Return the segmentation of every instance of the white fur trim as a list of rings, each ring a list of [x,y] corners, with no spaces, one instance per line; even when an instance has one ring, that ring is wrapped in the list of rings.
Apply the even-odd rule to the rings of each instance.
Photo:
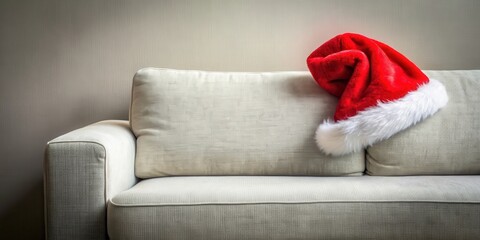
[[[345,120],[334,122],[328,120],[319,126],[316,132],[316,141],[319,148],[328,154],[335,155],[342,155],[361,150],[379,141],[386,139],[399,132],[415,124],[432,115],[447,104],[448,100],[448,96],[444,86],[438,81],[430,78],[429,82],[421,86],[416,90],[408,93],[402,98],[392,101],[383,103],[379,102],[376,106],[370,107]]]

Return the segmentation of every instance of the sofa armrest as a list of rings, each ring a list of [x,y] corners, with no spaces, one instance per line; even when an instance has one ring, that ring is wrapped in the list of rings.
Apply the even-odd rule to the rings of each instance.
[[[106,222],[106,202],[118,193],[132,187],[137,181],[134,172],[135,149],[136,139],[130,129],[128,121],[109,120],[100,122],[72,131],[49,142],[47,146],[44,167],[45,188],[46,234],[48,239],[107,239]]]

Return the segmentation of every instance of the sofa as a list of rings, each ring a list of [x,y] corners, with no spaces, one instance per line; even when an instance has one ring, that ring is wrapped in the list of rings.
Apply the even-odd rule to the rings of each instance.
[[[46,226],[47,239],[480,239],[480,70],[448,71],[423,71],[431,78],[435,78],[444,84],[449,96],[449,104],[431,117],[387,139],[355,153],[333,157],[319,150],[313,137],[319,124],[332,116],[337,100],[316,85],[309,73],[304,71],[251,73],[239,72],[215,72],[150,68],[143,68],[134,75],[129,120],[106,120],[72,131],[50,141],[47,145],[44,165]]]

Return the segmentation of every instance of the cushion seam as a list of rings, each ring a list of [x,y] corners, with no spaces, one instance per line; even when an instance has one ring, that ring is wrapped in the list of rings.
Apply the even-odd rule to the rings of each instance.
[[[370,201],[358,200],[359,201],[351,200],[338,200],[316,201],[309,201],[295,202],[281,201],[259,202],[213,202],[187,203],[170,203],[160,204],[156,203],[136,204],[128,204],[116,203],[110,199],[109,201],[113,206],[122,207],[161,207],[184,206],[191,206],[214,205],[262,205],[277,204],[281,205],[306,204],[313,204],[336,203],[426,203],[449,204],[480,204],[480,201],[450,201],[420,200],[374,200]]]

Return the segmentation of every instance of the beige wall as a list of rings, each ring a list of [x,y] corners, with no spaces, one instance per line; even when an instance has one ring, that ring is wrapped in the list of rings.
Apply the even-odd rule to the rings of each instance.
[[[132,76],[137,69],[147,66],[193,69],[243,71],[306,70],[305,57],[320,44],[337,34],[348,31],[362,33],[387,43],[406,55],[424,69],[480,69],[480,50],[478,40],[480,36],[480,0],[418,0],[399,1],[395,0],[293,1],[200,1],[188,0],[166,1],[60,0],[56,1],[12,0],[0,0],[0,220],[1,236],[37,239],[43,235],[42,164],[44,146],[49,139],[83,125],[104,119],[127,119],[129,92]]]

